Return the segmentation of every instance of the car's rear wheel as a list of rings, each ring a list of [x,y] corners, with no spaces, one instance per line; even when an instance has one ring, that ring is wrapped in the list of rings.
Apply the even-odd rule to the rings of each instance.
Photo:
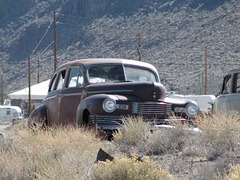
[[[33,121],[32,128],[34,131],[43,130],[47,130],[48,125],[46,124],[48,124],[47,121],[48,120],[42,120],[44,121],[34,122]]]

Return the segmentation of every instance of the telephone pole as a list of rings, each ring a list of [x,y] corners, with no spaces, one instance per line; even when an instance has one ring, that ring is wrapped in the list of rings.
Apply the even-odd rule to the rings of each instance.
[[[3,77],[3,71],[2,69],[1,76],[1,104],[5,103],[4,102],[4,100],[3,95],[4,97],[3,90],[3,80],[4,82]]]
[[[28,110],[29,112],[29,116],[31,112],[31,69],[30,56],[28,58],[28,72],[29,70],[28,74],[28,78],[29,92],[28,96],[29,104]]]
[[[141,35],[139,31],[138,38],[138,49],[139,61],[141,61]]]
[[[39,80],[39,75],[40,71],[39,73],[40,65],[40,60],[38,58],[38,62],[37,75],[37,83],[41,82]]]
[[[205,95],[207,95],[207,46],[205,49]]]
[[[54,73],[56,71],[57,65],[57,32],[56,23],[57,25],[56,18],[56,12],[54,12]]]

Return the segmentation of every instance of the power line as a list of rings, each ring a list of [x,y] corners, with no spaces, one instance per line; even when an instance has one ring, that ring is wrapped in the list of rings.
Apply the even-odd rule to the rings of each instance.
[[[68,28],[61,25],[61,24],[57,24],[66,29],[73,34],[78,35],[79,35],[79,34],[73,31]]]
[[[85,20],[93,19],[91,18],[83,17],[77,16],[66,14],[58,13],[58,15],[62,16],[60,17],[64,16],[73,17],[79,19],[87,19]]]
[[[71,25],[75,25],[81,27],[79,26],[83,26],[79,24],[74,21],[70,20],[66,18],[62,17],[62,19],[67,21],[68,22],[72,24],[65,23],[67,22],[63,22],[59,20],[58,21],[59,23]]]
[[[46,35],[50,28],[53,23],[53,19],[52,21],[45,32],[40,40],[32,52],[30,56],[31,58],[32,56],[35,52],[38,47]]]
[[[39,54],[33,58],[31,59],[35,59],[40,56],[47,51],[54,42],[53,40],[47,47],[48,48],[46,48]]]

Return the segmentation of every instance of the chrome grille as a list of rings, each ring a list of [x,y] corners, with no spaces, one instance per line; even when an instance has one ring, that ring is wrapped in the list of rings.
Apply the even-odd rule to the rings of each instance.
[[[90,121],[92,124],[96,123],[101,124],[105,124],[112,125],[121,124],[122,122],[122,117],[118,116],[111,116],[95,115],[90,115]]]
[[[148,114],[157,115],[170,115],[171,111],[171,104],[169,104],[161,102],[142,102],[144,103],[138,102],[133,102],[133,106],[132,111],[133,114],[148,115]]]

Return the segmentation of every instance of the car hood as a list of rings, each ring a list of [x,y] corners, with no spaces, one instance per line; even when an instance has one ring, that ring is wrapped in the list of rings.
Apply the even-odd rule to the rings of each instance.
[[[162,84],[154,82],[119,82],[115,83],[103,83],[93,84],[86,86],[85,90],[92,93],[97,94],[108,94],[127,95],[133,95],[145,101],[160,101],[166,98],[166,89]]]
[[[183,99],[173,98],[175,97],[172,98],[166,97],[163,101],[167,103],[169,103],[173,105],[181,106],[185,106],[186,104],[190,102],[194,102],[195,104],[195,101],[187,99]]]

